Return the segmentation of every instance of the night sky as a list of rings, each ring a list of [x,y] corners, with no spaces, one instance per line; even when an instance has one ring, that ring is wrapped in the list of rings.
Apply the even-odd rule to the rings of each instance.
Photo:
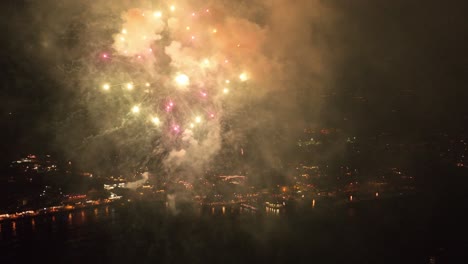
[[[343,128],[350,133],[374,134],[389,131],[403,136],[438,131],[457,131],[463,128],[468,120],[468,110],[466,106],[468,77],[468,57],[465,52],[468,45],[467,1],[441,1],[373,0],[335,1],[313,1],[314,5],[308,5],[306,1],[299,1],[290,9],[279,15],[276,21],[285,21],[284,28],[278,27],[278,34],[287,30],[287,34],[271,43],[273,49],[283,49],[277,54],[286,54],[283,50],[290,50],[290,55],[283,55],[283,59],[296,68],[288,77],[294,80],[280,89],[266,94],[261,100],[261,110],[266,116],[286,122],[286,127],[297,129],[313,124],[322,126]],[[77,17],[85,15],[89,6],[54,4],[61,1],[2,1],[0,23],[2,38],[0,46],[0,115],[2,160],[27,152],[64,151],[60,133],[65,133],[61,126],[76,112],[77,98],[82,96],[81,90],[73,85],[75,81],[72,70],[57,74],[57,65],[68,65],[89,50],[83,50],[81,41],[90,41],[74,38],[80,35],[81,26],[73,27]],[[314,51],[324,62],[318,66],[310,64],[311,58],[303,55]],[[66,88],[63,84],[68,73],[72,77]],[[253,18],[263,23],[259,14],[252,14]],[[75,122],[75,128],[80,128],[80,122],[86,123],[81,120]],[[140,1],[121,1],[128,5]],[[64,19],[63,10],[71,19]],[[50,45],[53,49],[44,49],[44,45]],[[51,42],[46,44],[44,35]],[[321,9],[312,9],[319,4]]]

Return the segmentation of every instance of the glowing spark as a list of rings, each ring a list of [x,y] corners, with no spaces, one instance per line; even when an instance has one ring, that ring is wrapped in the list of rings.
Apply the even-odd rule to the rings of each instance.
[[[122,34],[127,34],[127,30],[126,29],[122,29]]]
[[[224,62],[227,63],[230,61],[226,59],[225,60]]]
[[[172,5],[170,7],[171,12],[174,12],[176,8],[174,7],[176,6]]]
[[[190,27],[188,26],[187,25],[186,30],[190,30]]]
[[[195,125],[192,123],[190,123],[190,127],[193,128],[194,128]]]
[[[152,124],[159,125],[160,123],[160,119],[158,117],[154,117],[150,120],[154,123]]]
[[[153,13],[153,16],[159,18],[163,15],[162,14],[160,11],[157,11]]]
[[[213,29],[213,33],[217,33],[217,29]]]
[[[206,9],[207,14],[210,10],[208,9]]]
[[[121,42],[122,41],[125,41],[125,38],[124,37],[120,37]]]
[[[166,111],[169,112],[171,111],[174,105],[174,104],[171,100],[166,106]]]
[[[230,83],[230,80],[225,80],[225,83],[228,84]]]
[[[194,40],[195,38],[195,36],[191,36],[191,39]]]
[[[223,91],[224,94],[228,94],[229,93],[229,89],[228,88],[224,88]]]
[[[201,92],[202,97],[206,97],[207,95],[207,93],[205,92]]]
[[[110,89],[110,85],[106,83],[107,84],[105,84],[101,87],[105,90],[109,90]]]
[[[248,78],[248,77],[246,73],[241,73],[239,77],[239,79],[243,82],[249,79]]]
[[[131,83],[127,83],[126,86],[126,87],[128,90],[132,90],[134,87],[135,86]]]
[[[187,75],[183,74],[180,74],[176,76],[175,80],[178,85],[184,87],[189,85],[190,83],[189,77]]]
[[[148,83],[147,81],[145,84],[146,87],[149,87],[150,85],[149,81]]]
[[[198,116],[195,118],[195,122],[197,123],[201,123],[202,120],[200,116]]]
[[[149,48],[149,52],[152,52],[153,51],[152,48]]]
[[[134,114],[138,114],[140,111],[140,107],[138,106],[133,106],[132,109],[131,109]]]
[[[108,54],[105,53],[101,56],[104,58],[108,58]]]
[[[196,14],[197,13],[192,13],[192,16],[195,16]]]
[[[214,118],[215,115],[212,113],[210,115],[211,118]]]

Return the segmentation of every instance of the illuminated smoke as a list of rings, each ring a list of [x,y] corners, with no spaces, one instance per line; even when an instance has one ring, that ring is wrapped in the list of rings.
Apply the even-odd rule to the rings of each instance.
[[[135,182],[128,182],[125,187],[132,190],[136,190],[138,188],[142,186],[147,182],[149,177],[149,173],[147,172],[143,172],[141,176],[142,176],[142,179],[134,181]]]
[[[41,38],[48,43],[37,54],[53,67],[58,82],[75,93],[76,102],[57,133],[59,142],[90,167],[101,168],[110,161],[101,152],[116,153],[118,168],[129,174],[146,166],[162,164],[162,171],[192,178],[204,173],[221,149],[245,147],[248,133],[259,133],[250,138],[258,141],[253,149],[246,149],[247,154],[255,151],[274,166],[278,164],[275,150],[281,150],[281,144],[271,145],[271,132],[294,129],[300,122],[294,92],[303,88],[320,89],[327,80],[327,49],[316,40],[318,25],[326,25],[331,13],[320,1],[288,1],[284,0],[262,1],[177,1],[173,3],[148,1],[118,1],[102,0],[67,3],[50,0],[33,7],[41,23]],[[56,17],[47,16],[53,6],[60,11]],[[311,106],[318,105],[318,98],[307,98]],[[265,102],[276,105],[271,113]],[[65,46],[58,41],[65,38],[69,46]],[[73,32],[63,36],[66,31]]]

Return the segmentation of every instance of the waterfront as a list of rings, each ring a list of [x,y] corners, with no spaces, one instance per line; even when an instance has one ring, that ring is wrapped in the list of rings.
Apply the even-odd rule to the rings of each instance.
[[[302,263],[316,262],[327,263],[428,263],[431,257],[437,258],[439,264],[451,258],[461,259],[466,256],[467,242],[463,214],[451,207],[435,206],[416,197],[356,203],[339,207],[318,207],[292,213],[276,214],[229,211],[212,214],[209,210],[204,213],[198,209],[181,211],[173,216],[164,205],[146,202],[132,203],[124,206],[110,205],[2,222],[0,236],[2,263],[16,263],[27,260],[36,261],[50,261],[56,263],[80,263],[84,261],[104,263],[152,262],[165,263],[249,263],[258,262],[283,263],[292,261]]]

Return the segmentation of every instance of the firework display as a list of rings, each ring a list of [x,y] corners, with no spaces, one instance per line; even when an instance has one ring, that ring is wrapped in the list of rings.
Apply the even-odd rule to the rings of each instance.
[[[180,3],[161,3],[155,8],[132,8],[123,12],[120,18],[120,24],[112,35],[112,44],[103,51],[99,51],[99,62],[103,64],[105,73],[94,80],[101,97],[91,99],[92,104],[99,104],[101,112],[110,111],[116,125],[110,124],[112,134],[119,130],[125,130],[129,123],[136,122],[144,126],[145,132],[137,132],[157,142],[151,153],[167,152],[167,156],[163,163],[168,167],[176,167],[184,164],[188,167],[202,169],[222,147],[223,125],[227,122],[232,112],[242,110],[243,102],[252,92],[256,69],[265,70],[265,58],[259,50],[262,42],[264,29],[245,19],[228,15],[221,9],[214,6],[195,6],[182,2]],[[108,134],[109,127],[105,127],[103,134]]]

